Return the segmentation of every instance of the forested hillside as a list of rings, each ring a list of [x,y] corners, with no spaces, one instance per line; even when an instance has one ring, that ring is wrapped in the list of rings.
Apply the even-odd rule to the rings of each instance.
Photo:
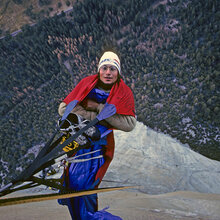
[[[83,1],[76,1],[71,12],[50,18],[45,18],[41,20],[34,26],[23,25],[22,32],[15,37],[8,35],[0,41],[0,69],[1,95],[0,99],[1,121],[0,125],[1,133],[0,155],[1,155],[0,167],[2,178],[8,171],[11,175],[20,171],[21,167],[26,166],[34,156],[30,149],[35,146],[42,146],[54,131],[58,117],[57,109],[60,102],[84,76],[96,73],[98,61],[104,50],[111,49],[115,51],[120,55],[122,66],[122,74],[125,81],[133,90],[136,103],[136,113],[139,121],[154,129],[168,134],[187,144],[196,151],[212,159],[220,160],[220,138],[219,134],[220,116],[220,100],[219,43],[220,35],[219,22],[220,18],[219,1],[174,0],[155,1],[149,0],[113,0],[109,1],[85,0]]]
[[[71,2],[73,5],[76,0],[19,0],[1,0],[0,3],[0,37],[4,36],[9,33],[12,33],[20,29],[23,25],[28,24],[33,25],[31,24],[36,23],[43,18],[50,17],[60,13],[63,11],[69,10],[71,7]]]

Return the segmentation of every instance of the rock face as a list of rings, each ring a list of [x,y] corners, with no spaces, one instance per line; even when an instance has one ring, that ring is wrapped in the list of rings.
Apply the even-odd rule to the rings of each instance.
[[[115,136],[116,146],[114,159],[105,177],[105,181],[112,180],[117,181],[116,185],[119,185],[118,181],[125,184],[140,185],[139,191],[150,194],[158,194],[177,191],[193,191],[207,193],[220,193],[220,162],[209,159],[193,151],[167,135],[158,133],[138,122],[136,127],[133,131],[128,133],[120,131],[115,131]],[[104,180],[103,184],[106,184]]]
[[[195,192],[183,191],[174,192],[165,194],[155,195],[150,195],[142,193],[129,192],[123,191],[117,191],[110,194],[100,194],[99,197],[100,205],[99,203],[100,209],[110,205],[109,211],[113,214],[119,216],[124,220],[163,220],[219,220],[220,212],[220,194],[208,194]]]

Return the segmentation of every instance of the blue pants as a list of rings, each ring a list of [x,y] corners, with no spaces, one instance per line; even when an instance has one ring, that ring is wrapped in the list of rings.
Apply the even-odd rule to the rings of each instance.
[[[70,189],[78,191],[82,190],[86,190],[94,188],[97,183],[95,183],[95,177],[99,169],[104,163],[104,158],[100,158],[96,159],[92,159],[88,161],[73,163],[70,164],[68,176],[64,177],[64,185]],[[95,213],[98,209],[97,194],[92,195],[72,198],[68,199],[62,199],[57,201],[63,205],[67,205],[72,219],[77,220],[85,220],[89,219],[89,213]],[[95,157],[103,154],[102,149],[102,145],[95,142],[93,146],[89,149],[82,149],[76,153],[77,159],[87,159]],[[91,154],[80,156],[80,155],[91,152],[91,151],[101,150]]]

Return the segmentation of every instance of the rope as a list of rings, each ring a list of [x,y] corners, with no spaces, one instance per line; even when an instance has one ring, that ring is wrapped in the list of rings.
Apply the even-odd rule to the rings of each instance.
[[[95,153],[101,151],[103,149],[100,149],[86,153],[75,156],[72,158],[77,158],[83,156]]]
[[[66,161],[70,163],[76,163],[89,161],[95,159],[103,158],[103,155],[100,155],[98,156],[85,159],[77,159],[75,158],[79,158],[83,156],[89,155],[94,153],[99,152],[102,150],[100,149],[93,151],[79,155],[75,156],[71,158],[67,158]]]
[[[70,163],[76,163],[89,161],[95,159],[103,158],[103,155],[100,155],[95,157],[84,159],[80,159],[68,158],[66,161]]]
[[[91,154],[96,153],[102,150],[103,149],[100,149],[93,151],[79,155],[75,156],[72,158],[68,158],[67,154],[63,155],[60,157],[56,159],[55,158],[55,163],[58,163],[64,161],[70,162],[71,160],[75,160],[75,159],[80,157],[83,156]],[[94,158],[94,159],[101,158],[104,156],[102,155],[101,155],[97,157],[89,158],[89,160],[90,160]],[[88,161],[88,159],[85,159],[85,161]],[[79,161],[82,162],[84,161]],[[82,158],[81,160],[83,160]]]

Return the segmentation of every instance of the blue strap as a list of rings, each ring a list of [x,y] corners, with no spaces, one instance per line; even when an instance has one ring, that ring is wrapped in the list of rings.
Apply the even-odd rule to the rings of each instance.
[[[115,114],[116,114],[116,108],[113,104],[109,104],[107,102],[102,110],[96,118],[100,121],[110,117],[111,116]]]
[[[71,112],[77,104],[79,102],[76,100],[71,101],[69,104],[68,104],[66,108],[63,116],[62,117],[62,121],[66,119]]]

